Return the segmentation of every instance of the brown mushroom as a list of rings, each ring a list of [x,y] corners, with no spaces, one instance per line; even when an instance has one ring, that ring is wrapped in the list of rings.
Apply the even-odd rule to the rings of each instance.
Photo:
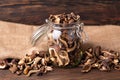
[[[38,50],[34,50],[33,49],[32,54],[28,55],[27,53],[26,55],[26,59],[29,59],[27,60],[32,61],[39,53],[39,51]]]
[[[85,52],[85,53],[88,58],[92,58],[93,56],[90,52],[86,51]]]
[[[58,51],[57,51],[53,48],[49,48],[50,58],[53,62],[54,60],[56,64],[57,62],[60,67],[61,65],[62,67],[63,63],[58,55]]]
[[[33,64],[38,64],[39,62],[42,58],[40,57],[36,57],[35,59],[34,57],[34,61]]]
[[[100,69],[101,65],[102,64],[100,64],[97,62],[93,64],[92,65],[93,68],[97,68]]]
[[[49,66],[45,66],[47,72],[48,71],[53,71],[53,68]]]
[[[110,71],[110,67],[108,63],[104,60],[101,62],[101,66],[100,70],[103,71]]]
[[[22,71],[24,69],[25,65],[17,65],[18,69]]]
[[[61,38],[59,38],[59,40],[66,48],[67,52],[69,52],[74,51],[77,46],[77,43],[75,41],[73,42],[74,44],[72,48],[69,48],[69,47],[66,41]]]
[[[67,51],[63,50],[60,50],[59,53],[59,57],[60,57],[62,61],[64,66],[68,65],[70,61]]]
[[[118,65],[119,64],[119,60],[116,58],[115,58],[112,63],[114,63],[114,65]]]
[[[18,69],[17,65],[15,64],[14,64],[8,69],[13,73],[15,73]]]
[[[67,53],[68,52],[74,51],[77,46],[77,44],[78,43],[74,42],[74,46],[71,48],[65,48],[67,49]]]
[[[59,38],[59,40],[67,49],[68,47],[68,45],[66,41],[61,38]]]
[[[19,70],[17,71],[16,72],[17,75],[21,75],[23,71]]]
[[[7,62],[4,60],[0,60],[0,69],[5,69],[7,66]]]
[[[38,69],[38,63],[40,62],[42,58],[37,56],[37,57],[33,59],[33,60],[30,64],[32,68],[37,69]],[[28,63],[27,62],[27,64],[28,64]]]
[[[31,74],[39,72],[41,70],[30,70],[27,75],[28,76],[32,75]]]
[[[30,66],[26,66],[23,72],[26,76],[31,69],[31,67]]]
[[[110,56],[111,55],[115,56],[113,54],[108,51],[102,51],[103,55],[106,57]]]
[[[120,65],[115,65],[114,69],[116,70],[120,70]]]
[[[26,64],[25,63],[25,58],[23,58],[17,63],[20,65]]]
[[[90,64],[86,64],[88,65],[84,65],[81,71],[82,72],[89,72],[91,69],[92,68]]]
[[[49,71],[53,71],[53,68],[49,66],[43,66],[38,70],[40,71],[35,72],[37,75],[38,76],[43,74]]]
[[[43,57],[41,60],[41,64],[44,65],[48,64],[47,63]]]
[[[96,57],[98,58],[101,54],[101,46],[97,46],[96,48],[95,46],[94,52]]]

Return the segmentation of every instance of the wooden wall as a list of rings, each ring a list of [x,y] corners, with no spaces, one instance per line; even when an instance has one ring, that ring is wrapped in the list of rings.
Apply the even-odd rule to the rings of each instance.
[[[38,25],[43,24],[45,19],[49,17],[50,14],[54,14],[65,13],[75,12],[75,13],[80,15],[81,16],[81,20],[87,25],[96,25],[101,24],[99,25],[108,24],[113,24],[120,25],[120,0],[0,0],[0,20],[14,22],[26,24]]]

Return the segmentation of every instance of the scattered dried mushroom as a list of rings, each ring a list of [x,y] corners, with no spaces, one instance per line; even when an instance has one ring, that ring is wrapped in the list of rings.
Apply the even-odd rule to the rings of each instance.
[[[59,57],[57,56],[59,56],[57,52],[54,51],[54,48],[50,48],[50,55],[46,55],[47,52],[43,51],[41,51],[38,53],[34,53],[30,55],[26,55],[25,57],[20,60],[16,59],[12,59],[10,62],[6,60],[0,60],[0,69],[5,69],[6,67],[10,69],[9,70],[13,73],[18,75],[23,74],[27,76],[31,76],[32,74],[36,73],[36,75],[41,75],[50,71],[53,71],[53,68],[51,66],[55,65],[50,62],[58,64],[59,65],[63,65],[63,64],[65,65],[69,63],[68,56],[69,55],[65,52],[64,54],[60,54],[63,56]],[[86,50],[83,54],[82,60],[81,58],[78,59],[81,59],[81,63],[79,64],[81,68],[81,72],[89,72],[91,69],[96,68],[100,70],[101,71],[109,71],[113,69],[118,70],[120,70],[120,55],[119,53],[112,50],[108,51],[110,50],[104,50],[100,48],[102,47],[98,46],[94,48],[90,48]],[[65,58],[63,62],[61,58]],[[48,64],[50,63],[50,65]]]
[[[96,68],[100,70],[101,71],[110,71],[111,69],[120,70],[120,57],[119,59],[120,55],[118,52],[116,52],[111,50],[111,51],[106,50],[102,50],[100,46],[97,46],[97,47],[93,49],[94,48],[89,48],[89,49],[85,51],[84,56],[84,58],[81,62],[80,66],[82,66],[82,68],[81,72],[89,72],[92,68]]]
[[[0,58],[0,69],[5,69],[7,67],[7,63],[6,60],[1,60]]]
[[[39,74],[37,73],[42,74],[43,74],[53,70],[51,66],[50,64],[50,66],[47,64],[49,60],[47,60],[48,58],[46,55],[47,52],[43,51],[42,51],[38,53],[34,53],[34,52],[30,55],[26,54],[26,56],[20,60],[16,59],[11,60],[9,63],[4,61],[5,60],[0,60],[1,61],[0,64],[0,66],[1,64],[0,69],[5,69],[7,65],[8,66],[10,67],[8,67],[11,72],[18,75],[22,74],[22,73],[26,75],[27,76],[29,76],[34,73]]]

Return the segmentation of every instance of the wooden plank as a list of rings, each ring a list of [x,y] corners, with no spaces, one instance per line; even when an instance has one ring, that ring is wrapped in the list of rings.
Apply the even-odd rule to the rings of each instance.
[[[109,72],[102,72],[95,69],[94,68],[91,72],[87,73],[82,73],[80,72],[80,68],[65,69],[57,68],[56,70],[55,68],[53,72],[48,72],[50,73],[45,74],[42,76],[37,76],[34,74],[30,77],[28,77],[24,75],[17,76],[17,75],[11,73],[10,71],[6,70],[0,70],[0,80],[120,80],[120,75],[119,77],[120,72],[119,71],[115,71],[113,70]]]
[[[84,1],[78,0],[44,0],[20,0],[22,1],[16,0],[10,0],[12,1],[6,0],[1,0],[0,3],[0,20],[15,22],[20,23],[26,24],[39,25],[44,23],[46,18],[51,14],[67,13],[74,12],[77,14],[81,15],[81,18],[83,22],[87,25],[105,24],[120,24],[120,1],[118,0],[96,0],[92,1],[88,0]]]

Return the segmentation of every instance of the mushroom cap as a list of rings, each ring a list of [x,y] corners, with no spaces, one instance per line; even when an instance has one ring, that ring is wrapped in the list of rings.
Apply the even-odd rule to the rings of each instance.
[[[2,60],[0,60],[0,69],[4,69],[8,66],[7,65],[6,61]]]

